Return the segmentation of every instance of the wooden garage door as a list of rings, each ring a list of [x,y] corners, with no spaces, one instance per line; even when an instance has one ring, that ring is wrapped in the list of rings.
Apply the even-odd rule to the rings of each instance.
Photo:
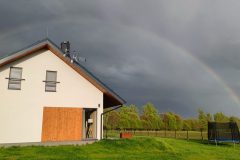
[[[42,142],[51,141],[66,141],[81,140],[82,136],[82,108],[72,108],[52,107],[44,107],[43,114],[42,135]]]

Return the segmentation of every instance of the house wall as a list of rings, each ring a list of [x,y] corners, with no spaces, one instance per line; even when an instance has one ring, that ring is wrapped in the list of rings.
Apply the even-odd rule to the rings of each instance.
[[[62,107],[93,108],[97,108],[97,138],[100,139],[100,122],[101,114],[103,111],[103,93],[56,56],[50,50],[42,50],[6,66],[0,68],[0,143],[9,143],[32,142],[40,142],[41,140],[43,111],[43,107]],[[10,66],[19,67],[23,67],[22,77],[26,81],[22,81],[21,90],[8,90],[8,80],[4,78],[9,77]],[[46,70],[57,71],[57,79],[60,83],[57,84],[57,92],[45,92],[45,85],[44,81],[46,77]],[[97,107],[99,103],[101,107]]]

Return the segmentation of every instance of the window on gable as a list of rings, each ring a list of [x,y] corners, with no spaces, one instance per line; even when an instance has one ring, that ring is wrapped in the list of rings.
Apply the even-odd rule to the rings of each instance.
[[[9,78],[5,78],[8,79],[8,89],[15,90],[21,90],[21,81],[26,79],[22,79],[22,68],[18,67],[10,67],[10,71]]]
[[[46,80],[44,81],[45,83],[45,91],[48,92],[56,92],[56,89],[57,83],[61,83],[59,82],[57,82],[57,71],[46,71]]]

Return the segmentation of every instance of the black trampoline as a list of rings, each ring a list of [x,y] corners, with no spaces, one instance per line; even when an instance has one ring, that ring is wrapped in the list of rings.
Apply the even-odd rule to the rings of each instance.
[[[228,142],[239,143],[240,139],[239,129],[236,123],[234,122],[219,123],[217,122],[208,122],[208,140],[216,143],[221,142]]]

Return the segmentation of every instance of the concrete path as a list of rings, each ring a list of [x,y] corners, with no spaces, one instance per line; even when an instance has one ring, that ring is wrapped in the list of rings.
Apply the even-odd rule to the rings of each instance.
[[[53,146],[68,145],[82,145],[91,144],[97,141],[97,139],[88,139],[86,140],[76,141],[72,141],[56,142],[37,142],[21,143],[8,143],[0,144],[0,147],[4,147],[4,148],[8,147],[17,146],[21,147],[26,146]]]

